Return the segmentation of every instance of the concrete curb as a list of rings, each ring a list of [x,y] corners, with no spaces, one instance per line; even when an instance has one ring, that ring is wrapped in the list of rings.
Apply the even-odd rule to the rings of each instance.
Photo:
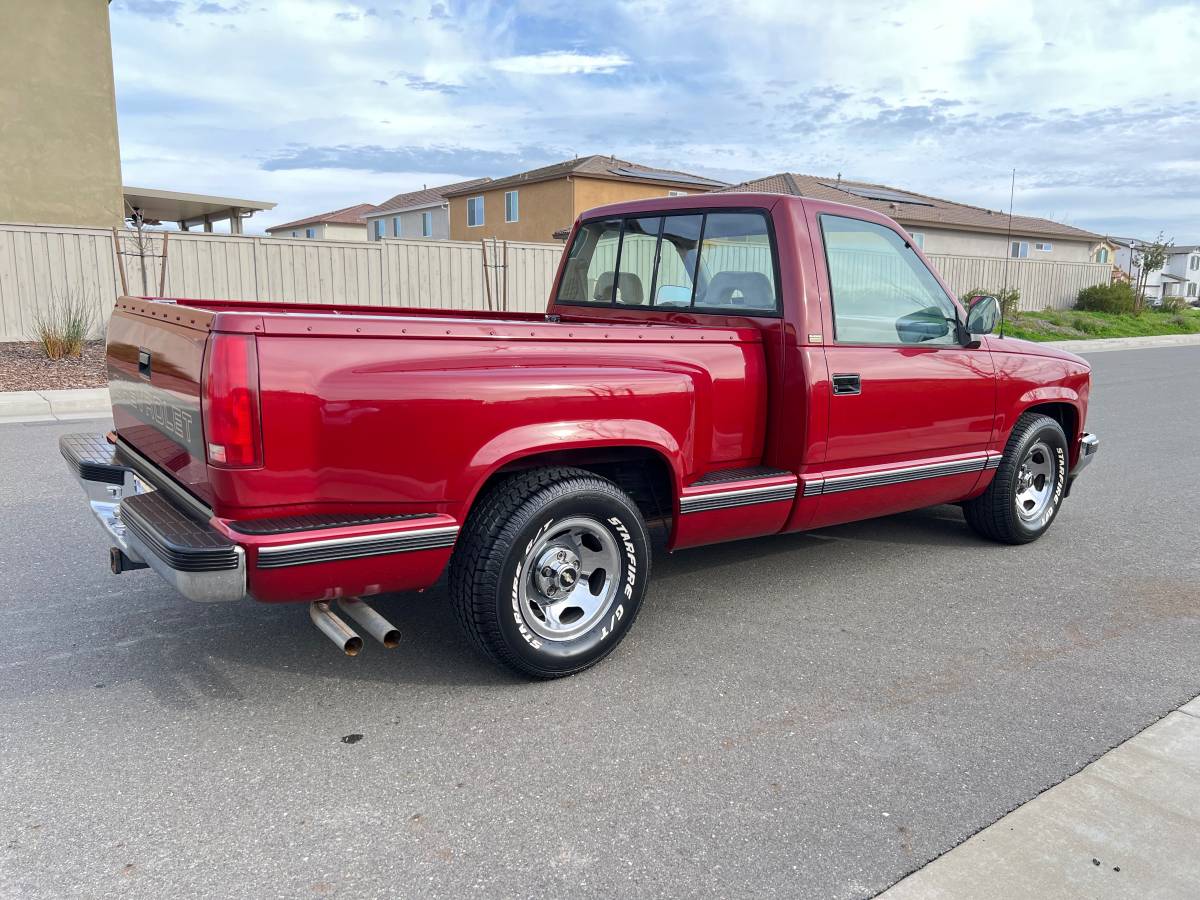
[[[946,900],[963,897],[998,900],[1009,897],[1086,897],[1103,900],[1133,897],[1193,897],[1200,874],[1200,857],[1194,852],[1200,805],[1200,696],[1176,710],[940,856],[879,895],[880,900]]]
[[[111,416],[111,402],[107,387],[86,389],[0,392],[0,422],[5,423],[64,421],[79,419],[107,418]]]
[[[1165,347],[1192,346],[1200,346],[1200,334],[1177,334],[1170,335],[1084,340],[1075,340],[1044,342],[1045,345],[1078,353],[1085,353],[1132,349],[1147,349]]]

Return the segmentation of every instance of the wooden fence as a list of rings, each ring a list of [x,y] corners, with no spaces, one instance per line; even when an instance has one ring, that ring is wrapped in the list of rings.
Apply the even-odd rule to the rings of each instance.
[[[341,242],[170,232],[164,295],[179,298],[335,303],[430,308],[544,310],[562,245],[488,242],[486,270],[483,250],[478,243],[422,240],[386,240],[378,242]],[[110,230],[0,224],[0,341],[29,340],[38,314],[63,297],[81,297],[94,307],[98,334],[120,289]],[[1022,309],[1071,306],[1080,288],[1109,281],[1111,269],[1106,265],[935,255],[930,257],[954,290],[960,293],[975,287],[999,290],[1006,282],[1022,291]],[[162,232],[149,233],[144,272],[138,256],[125,256],[130,293],[158,294]],[[124,251],[137,252],[136,234],[119,232]]]
[[[558,244],[486,242],[487,270],[484,266],[484,249],[479,243],[419,240],[388,240],[377,242],[338,242],[228,235],[170,232],[168,240],[165,297],[284,302],[309,302],[431,308],[544,310],[562,247]],[[29,340],[38,312],[67,297],[82,297],[95,309],[96,331],[101,332],[121,287],[110,230],[0,224],[0,341]],[[146,232],[141,257],[136,233],[119,232],[130,294],[159,294],[163,232]]]

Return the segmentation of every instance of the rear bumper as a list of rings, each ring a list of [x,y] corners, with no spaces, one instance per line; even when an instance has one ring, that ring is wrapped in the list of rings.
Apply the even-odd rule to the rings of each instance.
[[[194,498],[178,496],[161,474],[149,471],[145,461],[109,442],[103,434],[76,434],[60,438],[60,452],[87,495],[91,509],[111,540],[134,563],[146,564],[186,598],[205,602],[238,600],[247,597],[266,602],[292,602],[361,596],[427,587],[437,581],[450,556],[460,528],[449,515],[414,513],[363,516],[313,515],[232,522],[215,517]]]
[[[187,514],[161,491],[149,490],[137,473],[136,464],[102,435],[76,434],[60,438],[60,453],[86,493],[93,513],[113,543],[131,560],[148,566],[186,598],[204,602],[239,600],[247,595],[246,552],[209,525]]]

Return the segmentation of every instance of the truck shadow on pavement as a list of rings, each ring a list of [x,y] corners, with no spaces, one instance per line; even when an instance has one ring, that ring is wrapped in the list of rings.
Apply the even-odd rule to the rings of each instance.
[[[99,689],[136,682],[165,706],[186,709],[214,701],[250,704],[280,690],[277,675],[288,681],[287,694],[312,693],[314,703],[334,704],[369,683],[399,687],[469,686],[538,690],[539,684],[513,675],[478,657],[461,633],[447,599],[444,581],[424,592],[380,596],[371,603],[401,630],[402,643],[389,651],[369,639],[358,658],[345,658],[309,622],[305,604],[268,605],[251,603],[194,605],[173,596],[152,573],[133,573],[117,599],[122,608],[101,639],[86,647],[10,664],[37,678],[38,669],[71,667],[71,680],[86,679]],[[657,546],[651,590],[632,636],[644,649],[671,633],[670,623],[686,605],[689,616],[706,616],[704,604],[725,604],[754,582],[787,588],[797,571],[827,575],[845,552],[860,565],[920,546],[934,552],[954,547],[988,548],[966,526],[957,508],[943,506],[811,532],[747,540],[669,555]]]

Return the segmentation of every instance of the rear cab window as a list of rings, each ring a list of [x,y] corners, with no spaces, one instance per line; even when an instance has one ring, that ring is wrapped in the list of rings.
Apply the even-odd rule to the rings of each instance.
[[[684,210],[676,213],[608,218],[585,222],[578,230],[570,248],[556,300],[560,304],[691,311],[730,315],[779,316],[777,265],[775,242],[767,214],[759,210]]]

